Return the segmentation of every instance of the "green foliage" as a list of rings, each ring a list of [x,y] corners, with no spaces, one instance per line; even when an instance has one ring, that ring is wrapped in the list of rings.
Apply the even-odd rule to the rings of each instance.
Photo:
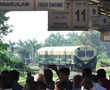
[[[1,40],[0,42],[0,66],[2,66],[6,64],[8,64],[9,56],[8,58],[7,49],[8,45],[7,44],[2,42]]]
[[[65,40],[64,36],[59,33],[55,33],[57,34],[52,34],[47,38],[45,42],[45,46],[64,46],[66,44],[66,40]]]
[[[4,65],[0,66],[0,71],[6,70],[10,70],[8,71],[13,70],[13,68],[9,66],[8,67],[5,63]]]
[[[80,41],[79,37],[80,38],[78,34],[73,32],[72,33],[68,33],[67,36],[67,37],[66,41],[67,45],[71,46],[74,45],[72,46],[77,45],[81,45]]]
[[[35,62],[38,63],[39,58],[38,55],[37,50],[34,57]]]
[[[23,86],[25,85],[27,74],[26,76],[26,72],[25,74],[21,73],[20,72],[20,77],[18,82]]]
[[[103,53],[100,55],[101,61],[102,66],[110,66],[110,60],[107,56],[106,53]]]
[[[99,58],[96,65],[96,70],[98,70],[101,66],[101,60]]]
[[[17,68],[21,69],[19,68],[24,68],[24,67],[23,63],[22,63],[20,58],[16,56],[10,56],[9,58],[9,54],[7,50],[8,50],[7,47],[8,49],[8,44],[6,44],[1,41],[0,44],[0,71],[5,70],[19,69]]]
[[[80,38],[79,38],[82,45],[88,45],[96,49],[98,53],[98,54],[104,51],[104,44],[100,39],[100,33],[96,31],[95,31],[91,30],[93,31],[83,32],[80,36]]]
[[[9,18],[9,17],[6,16],[6,14],[7,12],[0,11],[0,71],[5,70],[7,70],[20,69],[25,67],[26,69],[30,69],[26,67],[28,66],[24,66],[21,61],[19,57],[15,56],[12,55],[16,52],[13,52],[14,49],[13,48],[15,44],[16,43],[11,43],[11,41],[9,45],[3,42],[3,37],[7,35],[8,33],[12,31],[10,28],[11,26],[8,25],[7,22]],[[11,49],[9,49],[10,46]]]
[[[7,24],[7,20],[10,18],[6,16],[6,14],[7,12],[0,11],[0,39],[4,37],[2,36],[6,36],[9,32],[13,31],[8,28],[11,27]]]
[[[18,53],[21,58],[24,64],[25,61],[25,58],[28,58],[32,60],[32,62],[35,58],[36,60],[36,53],[37,49],[41,47],[41,44],[38,44],[36,40],[30,40],[26,41],[23,41],[25,42],[19,41],[17,44],[16,50],[15,48],[17,55]]]
[[[14,68],[23,68],[24,66],[24,65],[21,60],[20,57],[14,56],[10,58],[10,62],[9,65]]]
[[[107,56],[106,53],[102,52],[104,53],[102,53],[97,56],[98,60],[96,68],[98,69],[102,67],[106,67],[110,66],[110,60]]]

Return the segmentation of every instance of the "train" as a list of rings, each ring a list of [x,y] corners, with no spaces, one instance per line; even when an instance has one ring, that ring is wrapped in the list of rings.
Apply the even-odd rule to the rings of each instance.
[[[69,67],[71,70],[80,71],[85,68],[91,68],[91,70],[95,70],[96,69],[97,59],[97,53],[96,49],[92,48],[94,47],[86,46],[54,46],[50,47],[43,47],[39,49],[38,50],[38,56],[39,62],[39,66],[42,66],[47,67],[49,65],[55,65],[59,67],[59,68],[62,67]]]

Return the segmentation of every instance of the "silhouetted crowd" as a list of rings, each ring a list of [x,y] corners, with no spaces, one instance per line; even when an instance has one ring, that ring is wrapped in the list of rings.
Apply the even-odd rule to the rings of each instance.
[[[38,73],[33,77],[30,72],[27,73],[27,77],[25,85],[23,87],[18,83],[19,77],[19,72],[15,70],[9,71],[5,70],[7,71],[2,71],[0,77],[0,90],[110,90],[110,80],[108,79],[107,79],[106,75],[106,71],[104,69],[100,69],[95,73],[93,74],[91,70],[92,69],[86,68],[82,70],[82,75],[78,74],[72,77],[74,78],[70,80],[69,78],[70,72],[69,68],[65,68],[65,67],[59,69],[58,70],[54,64],[53,66],[49,66],[49,68],[45,69],[44,69],[43,73]],[[52,70],[54,70],[57,74],[59,79],[55,81],[53,81],[53,74]]]
[[[21,90],[24,88],[18,83],[19,77],[19,72],[15,70],[10,71],[4,70],[6,71],[2,71],[0,75],[0,89],[3,90]]]

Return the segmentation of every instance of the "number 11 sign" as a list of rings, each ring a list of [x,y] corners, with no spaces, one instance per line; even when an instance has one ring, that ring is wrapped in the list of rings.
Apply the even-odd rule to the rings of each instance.
[[[73,3],[73,27],[76,28],[83,28],[81,29],[88,27],[88,0],[74,0]]]
[[[90,8],[89,10],[88,0],[71,0],[71,3],[68,11],[64,11],[60,12],[62,11],[58,12],[59,11],[55,12],[57,11],[51,12],[49,12],[48,17],[48,22],[49,20],[48,25],[48,30],[50,31],[55,30],[57,31],[62,30],[66,30],[70,31],[68,30],[75,31],[87,31],[90,27],[90,23],[89,25],[90,21],[90,16],[89,12],[91,12]]]

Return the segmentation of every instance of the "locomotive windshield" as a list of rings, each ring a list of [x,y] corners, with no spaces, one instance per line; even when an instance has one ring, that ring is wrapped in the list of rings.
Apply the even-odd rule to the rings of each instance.
[[[94,51],[78,51],[77,54],[79,57],[93,57],[94,55]]]
[[[85,57],[85,51],[78,51],[78,56],[81,57]]]
[[[86,55],[87,57],[91,57],[94,56],[94,52],[92,51],[86,51]]]

